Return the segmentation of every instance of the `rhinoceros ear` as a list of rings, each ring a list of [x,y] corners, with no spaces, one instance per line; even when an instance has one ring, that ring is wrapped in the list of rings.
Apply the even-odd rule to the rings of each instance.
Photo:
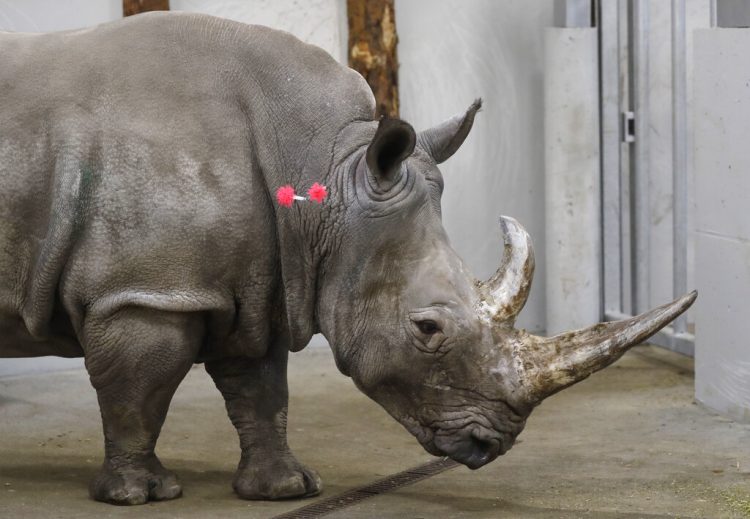
[[[451,157],[458,149],[462,144],[468,135],[472,127],[476,113],[480,110],[482,103],[482,99],[476,99],[465,113],[455,116],[439,125],[419,133],[417,140],[418,145],[428,153],[439,164]]]
[[[366,160],[369,171],[380,189],[387,190],[399,179],[400,175],[402,162],[413,153],[416,142],[416,133],[411,125],[399,119],[383,118],[380,122],[376,133],[368,147],[366,155]]]

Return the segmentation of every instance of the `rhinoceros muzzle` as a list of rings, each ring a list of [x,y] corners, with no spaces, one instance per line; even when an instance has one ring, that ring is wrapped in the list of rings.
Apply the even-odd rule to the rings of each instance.
[[[507,406],[501,404],[492,409],[490,404],[481,407],[470,405],[462,408],[454,407],[439,414],[437,419],[427,420],[423,411],[421,422],[428,423],[421,435],[416,435],[426,450],[436,455],[447,456],[473,469],[478,468],[490,462],[510,449],[525,423],[525,419],[507,410]]]
[[[501,431],[476,423],[470,424],[457,431],[446,429],[440,429],[434,434],[433,443],[439,454],[447,456],[471,469],[477,469],[491,462],[509,450],[515,442],[515,437],[522,431],[524,423],[522,422],[519,427],[515,428],[511,431],[506,430]]]
[[[473,423],[457,429],[455,425],[427,427],[405,424],[407,428],[428,452],[436,456],[446,456],[472,469],[477,469],[492,461],[507,451],[513,444],[515,436],[504,433],[500,433],[491,428]]]

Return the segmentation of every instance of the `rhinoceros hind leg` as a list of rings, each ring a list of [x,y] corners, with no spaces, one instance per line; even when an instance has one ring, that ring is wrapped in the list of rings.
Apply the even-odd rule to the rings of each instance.
[[[84,328],[84,349],[86,353],[86,366],[98,397],[103,423],[105,442],[105,460],[99,473],[91,483],[89,490],[93,499],[120,505],[143,504],[150,500],[164,500],[179,497],[182,491],[176,475],[164,468],[154,453],[154,448],[172,397],[178,385],[193,364],[202,336],[202,320],[188,314],[169,313],[130,307],[106,319],[88,318]]]
[[[322,491],[322,481],[317,473],[301,464],[290,451],[286,436],[288,392],[286,374],[288,352],[285,348],[272,345],[263,359],[231,359],[206,362],[206,368],[224,397],[229,415],[239,434],[242,456],[233,481],[233,488],[240,497],[246,499],[284,499],[317,495]]]

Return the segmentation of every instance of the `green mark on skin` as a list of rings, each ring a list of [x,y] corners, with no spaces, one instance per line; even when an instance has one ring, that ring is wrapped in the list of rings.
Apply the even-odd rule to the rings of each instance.
[[[86,192],[91,185],[93,181],[94,177],[94,171],[89,167],[84,166],[81,170],[80,193]]]
[[[86,220],[88,210],[96,177],[94,169],[85,165],[80,168],[80,174],[79,187],[74,206],[74,214],[73,218],[74,226],[73,232],[77,236],[81,231]]]

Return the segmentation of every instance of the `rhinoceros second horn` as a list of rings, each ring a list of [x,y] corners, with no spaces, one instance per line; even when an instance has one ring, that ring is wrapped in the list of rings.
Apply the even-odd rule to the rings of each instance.
[[[484,285],[488,293],[487,304],[487,310],[491,315],[493,322],[512,326],[514,320],[525,304],[530,290],[535,266],[534,255],[530,237],[523,227],[513,218],[506,216],[501,216],[500,223],[504,239],[503,255],[498,270]]]

